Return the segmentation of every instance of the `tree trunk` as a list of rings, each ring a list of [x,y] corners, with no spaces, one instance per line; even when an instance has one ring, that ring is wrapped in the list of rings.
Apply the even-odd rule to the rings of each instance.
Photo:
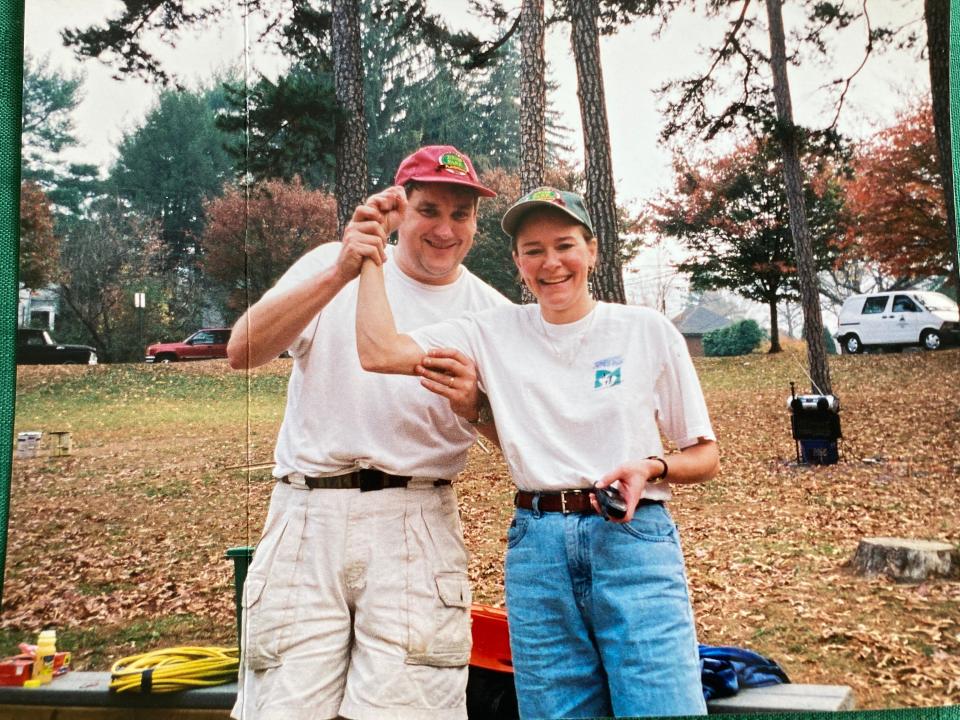
[[[784,301],[784,316],[786,321],[788,338],[789,337],[793,338],[795,330],[793,322],[793,313],[789,301]],[[779,308],[778,313],[779,315]]]
[[[599,247],[598,264],[593,278],[597,299],[625,304],[620,242],[616,220],[615,192],[613,181],[609,133],[599,48],[599,35],[597,22],[598,8],[597,0],[577,0],[569,3],[571,30],[571,40],[578,80],[578,94],[585,145],[586,204],[594,225]]]
[[[769,302],[770,314],[770,339],[771,345],[769,351],[770,354],[782,352],[779,336],[777,299],[775,298]]]
[[[804,333],[807,341],[809,369],[814,392],[832,394],[819,300],[819,288],[806,216],[803,188],[803,180],[798,148],[798,129],[793,122],[792,107],[787,73],[785,43],[781,0],[766,0],[771,48],[770,60],[783,160],[783,169],[789,212],[791,234],[794,242],[804,319]]]
[[[544,46],[544,0],[522,0],[520,26],[521,38],[520,121],[520,160],[521,194],[525,194],[543,184],[545,163],[545,126],[546,92]]]
[[[544,183],[545,162],[545,129],[546,91],[544,45],[545,24],[543,0],[523,0],[521,8],[520,29],[521,34],[520,125],[520,164],[521,194],[526,194]],[[535,302],[535,298],[523,281],[519,280],[521,302],[525,304]]]
[[[331,30],[334,88],[339,112],[336,131],[336,181],[335,194],[337,202],[338,237],[341,235],[355,208],[367,198],[367,157],[363,85],[363,71],[360,33],[359,8],[357,0],[332,0],[332,26]]]
[[[857,574],[868,575],[884,574],[897,582],[920,582],[930,577],[960,578],[960,552],[951,543],[924,540],[883,537],[863,538],[859,543],[856,551],[849,565]]]
[[[78,320],[90,334],[98,353],[98,357],[102,358],[102,361],[108,360],[110,356],[108,343],[100,334],[95,323],[91,322],[89,318],[74,301],[70,288],[62,284],[58,285],[58,295],[67,305],[71,309]]]
[[[934,126],[939,156],[939,168],[942,181],[947,213],[947,229],[951,242],[954,273],[948,280],[960,297],[960,250],[958,244],[952,164],[950,121],[950,80],[949,76],[950,34],[950,0],[924,0],[924,12],[928,41],[928,52]]]

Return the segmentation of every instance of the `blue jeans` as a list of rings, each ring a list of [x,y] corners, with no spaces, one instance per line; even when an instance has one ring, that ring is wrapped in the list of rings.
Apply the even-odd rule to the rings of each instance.
[[[694,623],[677,529],[664,505],[645,505],[639,507],[631,523],[624,525],[604,521],[600,516],[517,509],[509,531],[506,561],[506,600],[519,709],[522,719],[687,715],[705,715]]]

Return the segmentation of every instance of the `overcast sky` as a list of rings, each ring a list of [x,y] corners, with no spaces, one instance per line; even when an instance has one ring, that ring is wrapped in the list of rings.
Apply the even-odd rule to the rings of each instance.
[[[659,40],[652,37],[650,23],[638,23],[602,41],[602,58],[618,195],[623,200],[648,198],[670,181],[670,154],[657,139],[661,124],[654,90],[664,81],[705,68],[706,59],[697,50],[724,29],[720,22],[681,13]],[[79,62],[60,43],[59,32],[63,27],[86,26],[117,13],[122,4],[114,0],[26,0],[25,47],[35,55],[49,55],[53,66],[69,70],[82,69],[86,76],[84,100],[77,113],[77,125],[82,144],[78,154],[89,160],[108,165],[122,133],[140,123],[157,90],[137,79],[113,80],[110,69],[96,61]],[[928,70],[915,51],[872,58],[852,89],[841,123],[846,131],[861,136],[888,120],[903,103],[904,95],[928,93]],[[175,51],[163,51],[164,66],[179,77],[198,82],[231,65],[242,67],[244,42],[242,17],[238,11],[217,26],[198,33],[186,33]],[[823,126],[832,116],[831,96],[820,86],[825,78],[850,73],[860,62],[863,40],[851,33],[849,42],[839,51],[833,69],[819,67],[791,68],[795,112],[801,122]],[[582,155],[575,73],[565,27],[550,31],[547,46],[548,70],[560,86],[551,99],[567,126],[574,130],[573,139]],[[886,19],[880,11],[906,21],[919,13],[916,2],[908,14],[899,1],[883,0],[870,6],[876,23]],[[266,47],[252,40],[250,65],[274,74],[279,64]],[[456,3],[443,3],[445,14]],[[460,11],[464,23],[470,18]]]
[[[618,201],[638,206],[671,184],[671,153],[657,138],[662,124],[654,91],[665,81],[703,70],[708,59],[699,51],[718,37],[726,23],[679,12],[661,37],[654,39],[651,23],[638,23],[600,41]],[[109,166],[122,135],[139,125],[156,95],[157,88],[137,79],[114,80],[110,69],[97,61],[79,62],[61,43],[58,32],[65,27],[85,27],[117,14],[123,5],[116,0],[26,0],[25,48],[36,56],[48,55],[54,67],[85,72],[84,97],[75,118],[81,144],[70,157]],[[888,123],[909,98],[929,93],[928,66],[913,49],[873,57],[855,81],[846,102],[839,128],[854,137],[864,137]],[[183,34],[175,51],[156,44],[167,70],[189,84],[200,82],[229,67],[244,67],[245,30],[238,0],[234,12],[213,28]],[[821,127],[831,122],[834,96],[822,86],[826,80],[850,74],[862,60],[864,38],[861,30],[847,33],[845,43],[834,51],[832,67],[810,64],[789,69],[794,109],[798,122]],[[549,73],[559,86],[550,99],[571,134],[579,158],[583,155],[575,71],[569,49],[568,28],[558,27],[548,32],[546,53]],[[896,0],[876,0],[868,5],[873,23],[915,21],[916,30],[923,35],[919,3]],[[256,43],[256,27],[249,27],[248,58],[251,68],[274,76],[282,64],[269,45]],[[461,0],[433,2],[448,17],[475,31],[481,25],[459,8],[467,4]],[[786,18],[788,33],[792,25],[789,11]]]

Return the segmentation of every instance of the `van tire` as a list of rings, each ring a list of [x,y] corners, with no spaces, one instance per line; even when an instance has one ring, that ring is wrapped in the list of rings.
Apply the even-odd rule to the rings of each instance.
[[[941,338],[940,334],[937,330],[927,329],[921,335],[920,340],[922,347],[926,350],[931,351],[939,349],[941,346]]]
[[[858,354],[863,352],[863,347],[859,337],[855,334],[849,334],[842,339],[841,348],[843,354]]]

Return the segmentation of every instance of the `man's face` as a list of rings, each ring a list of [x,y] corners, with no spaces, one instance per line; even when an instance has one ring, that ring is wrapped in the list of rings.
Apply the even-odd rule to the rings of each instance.
[[[459,265],[472,246],[477,227],[476,196],[471,190],[444,183],[424,183],[410,193],[403,219],[397,229],[398,239],[395,257],[401,270],[414,279],[427,284],[439,285],[454,282],[459,274]]]

